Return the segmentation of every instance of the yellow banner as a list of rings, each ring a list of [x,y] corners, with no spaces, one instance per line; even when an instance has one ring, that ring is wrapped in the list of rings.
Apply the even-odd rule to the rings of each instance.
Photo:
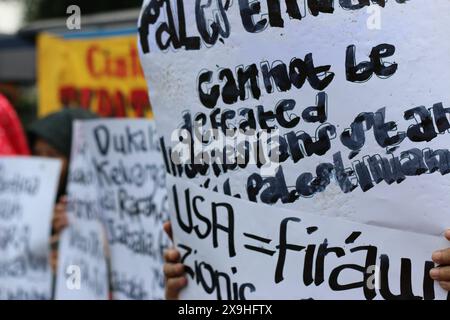
[[[142,69],[140,64],[135,35],[98,38],[78,39],[67,39],[44,33],[39,36],[38,43],[38,77],[39,99],[39,115],[42,116],[59,110],[63,108],[76,107],[87,108],[105,117],[153,117],[146,84]]]

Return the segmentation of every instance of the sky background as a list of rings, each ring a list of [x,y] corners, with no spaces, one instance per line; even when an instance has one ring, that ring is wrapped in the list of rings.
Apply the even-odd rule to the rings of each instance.
[[[24,6],[21,1],[7,0],[0,0],[0,33],[5,33],[10,34],[16,32],[20,27],[23,19],[24,11]]]

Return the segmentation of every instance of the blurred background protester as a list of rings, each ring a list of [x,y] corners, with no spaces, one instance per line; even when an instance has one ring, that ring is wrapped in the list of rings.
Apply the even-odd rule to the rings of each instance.
[[[142,0],[57,0],[0,0],[0,92],[7,96],[14,109],[8,104],[8,111],[3,111],[4,97],[0,101],[0,121],[6,120],[4,112],[16,113],[28,135],[28,144],[18,121],[12,127],[19,127],[22,134],[11,134],[12,138],[3,133],[3,123],[0,123],[0,153],[17,154],[28,154],[59,159],[64,162],[52,224],[52,253],[51,262],[54,272],[57,266],[57,250],[60,233],[68,224],[66,212],[67,205],[66,188],[71,146],[71,134],[73,120],[95,118],[94,114],[84,110],[70,109],[76,107],[99,111],[99,105],[106,105],[106,109],[119,110],[124,104],[128,111],[141,110],[151,112],[144,76],[134,62],[138,62],[137,43],[135,39],[137,22],[141,10]],[[50,35],[58,39],[60,49],[48,46],[59,58],[48,58],[53,68],[45,69],[40,62],[48,57],[40,46],[40,40],[43,35]],[[92,46],[96,47],[94,69],[105,68],[109,62],[112,70],[101,77],[95,77],[90,74],[89,59],[83,55],[89,53]],[[68,18],[73,14],[68,8],[75,4],[81,8],[82,22],[81,29],[68,29]],[[90,42],[74,54],[67,45],[72,40]],[[127,79],[120,79],[120,86],[117,85],[124,63],[134,70]],[[116,48],[115,41],[129,41],[133,45]],[[51,90],[41,88],[48,82],[52,83]],[[42,103],[43,98],[56,100],[51,103]],[[75,58],[66,56],[66,51],[72,52]],[[26,146],[17,150],[16,144]],[[57,110],[62,112],[51,114]],[[114,117],[114,114],[104,116]],[[40,117],[46,117],[36,121]]]
[[[62,168],[58,191],[57,203],[55,207],[52,225],[52,237],[51,242],[52,248],[51,263],[53,271],[56,272],[58,255],[57,249],[60,235],[63,229],[67,227],[68,221],[66,212],[67,202],[66,191],[72,139],[72,129],[74,121],[80,120],[94,119],[98,117],[93,113],[87,110],[81,109],[63,109],[61,112],[54,113],[34,122],[28,130],[29,140],[33,155],[43,157],[58,159],[62,161]]]
[[[26,156],[30,154],[25,134],[20,121],[14,109],[7,99],[0,93],[0,156]]]

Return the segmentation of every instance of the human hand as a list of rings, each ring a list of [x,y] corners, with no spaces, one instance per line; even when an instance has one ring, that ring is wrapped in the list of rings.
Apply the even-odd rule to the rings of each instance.
[[[164,267],[164,272],[166,280],[165,296],[167,300],[178,300],[180,291],[187,285],[187,279],[185,275],[185,270],[184,265],[180,263],[180,255],[179,251],[174,248],[170,248],[164,252],[164,258],[165,262]],[[166,222],[164,225],[164,229],[168,236],[173,240],[172,228],[170,222]]]
[[[430,276],[433,280],[438,281],[441,287],[446,290],[450,292],[450,248],[441,250],[435,251],[432,256],[432,260],[439,266],[430,271]],[[450,229],[445,232],[445,236],[450,242]]]

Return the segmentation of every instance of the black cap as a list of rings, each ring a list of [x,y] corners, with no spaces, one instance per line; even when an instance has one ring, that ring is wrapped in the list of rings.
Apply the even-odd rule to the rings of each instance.
[[[34,122],[27,131],[30,138],[30,145],[34,144],[34,140],[37,138],[41,138],[57,150],[69,158],[70,157],[72,138],[72,132],[73,122],[76,120],[85,120],[98,118],[97,115],[85,109],[69,108],[49,115]]]

